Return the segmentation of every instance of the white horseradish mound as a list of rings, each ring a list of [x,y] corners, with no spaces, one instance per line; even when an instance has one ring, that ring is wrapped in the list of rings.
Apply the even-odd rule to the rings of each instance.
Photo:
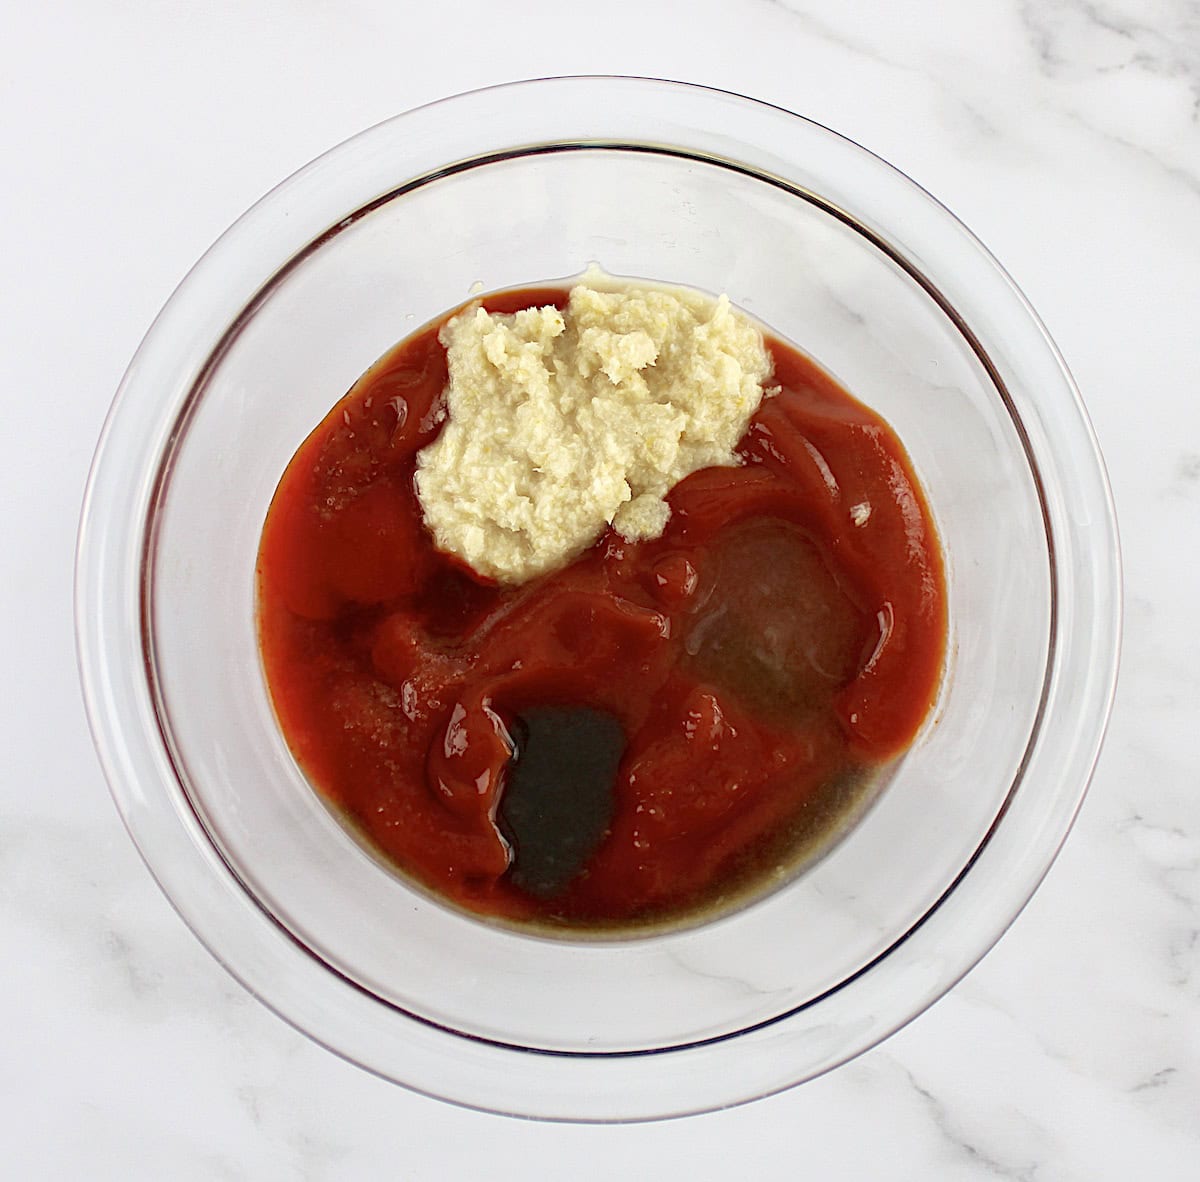
[[[595,541],[610,523],[631,542],[660,536],[671,512],[663,499],[675,483],[703,467],[737,465],[734,449],[763,398],[772,363],[757,326],[732,308],[726,296],[715,299],[691,289],[628,286],[608,291],[580,284],[571,291],[565,313],[549,306],[495,316],[474,305],[445,323],[439,338],[448,355],[447,422],[438,438],[417,456],[416,488],[427,523],[439,548],[458,556],[478,573],[512,585],[565,565]]]

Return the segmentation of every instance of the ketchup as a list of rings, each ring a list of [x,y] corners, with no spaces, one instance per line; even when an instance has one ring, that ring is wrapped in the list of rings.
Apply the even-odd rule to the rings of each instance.
[[[496,586],[434,548],[413,488],[416,453],[435,438],[445,418],[446,361],[438,323],[403,341],[368,371],[299,448],[280,482],[264,526],[258,564],[260,646],[281,731],[312,784],[385,859],[443,899],[482,915],[572,929],[677,921],[761,888],[813,841],[814,818],[835,829],[839,802],[907,748],[929,712],[940,682],[946,635],[945,587],[938,537],[903,448],[887,425],[808,359],[779,340],[767,338],[780,391],[764,400],[737,448],[741,466],[696,471],[669,493],[670,518],[660,539],[634,544],[610,530],[568,567],[517,587]],[[485,300],[492,313],[567,301],[564,289],[524,289]]]

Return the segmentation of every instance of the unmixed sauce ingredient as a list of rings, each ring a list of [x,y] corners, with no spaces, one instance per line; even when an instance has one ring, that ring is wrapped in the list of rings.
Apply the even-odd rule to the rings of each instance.
[[[538,897],[550,897],[563,890],[584,867],[610,829],[613,811],[613,788],[626,743],[621,723],[611,714],[586,707],[547,706],[528,710],[515,719],[512,761],[497,814],[502,835],[509,841],[513,857],[509,877],[515,886]]]
[[[779,881],[830,840],[883,769],[911,743],[937,694],[945,646],[945,591],[940,551],[924,498],[895,434],[812,362],[779,340],[766,339],[772,392],[757,404],[734,449],[734,465],[701,467],[668,488],[659,535],[631,540],[612,527],[559,567],[515,582],[488,577],[436,545],[415,490],[420,455],[446,428],[447,349],[437,337],[444,320],[403,341],[367,372],[302,445],[282,478],[264,528],[259,560],[259,624],[265,671],[281,729],[310,780],[368,842],[401,871],[450,902],[483,915],[567,933],[681,922],[714,913]],[[568,292],[550,287],[505,293],[483,301],[489,314],[567,306]]]
[[[426,522],[440,549],[454,553],[475,571],[512,585],[564,566],[611,526],[628,541],[659,537],[670,513],[664,497],[679,480],[697,469],[736,464],[734,449],[763,396],[771,362],[758,328],[728,303],[691,289],[643,287],[595,288],[607,278],[594,271],[572,289],[563,310],[552,303],[503,315],[476,305],[449,320],[438,335],[448,357],[447,422],[437,439],[417,455],[416,488]]]

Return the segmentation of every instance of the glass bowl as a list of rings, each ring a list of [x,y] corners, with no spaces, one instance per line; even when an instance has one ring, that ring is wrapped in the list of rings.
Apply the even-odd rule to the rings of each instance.
[[[557,1119],[620,1120],[693,1113],[758,1097],[815,1076],[880,1041],[936,1000],[988,950],[1030,897],[1070,827],[1096,758],[1113,691],[1119,634],[1119,569],[1114,517],[1100,458],[1076,389],[1049,337],[1013,283],[969,231],[913,182],[859,146],[794,114],[720,91],[645,79],[564,77],[460,95],[387,121],[325,154],[266,196],[210,248],[165,306],[131,364],[103,433],[85,501],[77,562],[77,633],[85,697],[99,753],[122,816],[162,889],[205,945],[253,993],[303,1032],[363,1067],[425,1093],[488,1110]],[[255,556],[267,504],[294,449],[365,368],[411,330],[477,292],[574,276],[593,260],[609,271],[722,292],[816,359],[895,427],[924,483],[947,556],[951,654],[935,713],[869,812],[822,861],[757,903],[709,924],[670,933],[600,942],[552,940],[491,926],[441,905],[382,867],[343,829],[304,780],[275,724],[256,649]]]

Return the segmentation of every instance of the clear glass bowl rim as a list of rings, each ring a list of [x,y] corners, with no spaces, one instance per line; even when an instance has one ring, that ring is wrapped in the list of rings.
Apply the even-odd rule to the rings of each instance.
[[[550,1119],[629,1120],[688,1114],[750,1100],[818,1075],[882,1040],[942,996],[994,945],[1035,891],[1070,829],[1095,766],[1115,689],[1120,634],[1121,584],[1115,513],[1099,450],[1075,384],[1045,329],[1012,280],[973,235],[916,183],[856,143],[796,114],[729,92],[659,79],[581,77],[538,79],[468,92],[396,116],[328,151],[263,197],[208,250],[165,305],[128,368],[101,435],[83,503],[76,560],[76,636],[84,701],[97,750],[118,810],[148,867],[179,914],[207,948],[249,991],[302,1032],[364,1068],[419,1091],[471,1107]],[[687,135],[686,147],[735,161],[714,146],[734,109],[735,136],[763,135],[773,146],[790,128],[835,147],[851,176],[923,207],[940,233],[991,281],[989,296],[1019,308],[1024,347],[1058,374],[1041,459],[1054,460],[1053,559],[1059,584],[1058,642],[1036,754],[1052,775],[1037,781],[1040,809],[1029,808],[1035,785],[1026,779],[983,848],[942,902],[901,942],[854,980],[889,983],[867,1023],[852,1021],[822,998],[797,1015],[715,1046],[694,1046],[641,1055],[559,1056],[484,1042],[410,1019],[378,1040],[378,1001],[313,958],[245,893],[182,796],[150,702],[142,642],[142,532],[173,424],[154,412],[163,388],[183,397],[196,386],[225,329],[244,314],[262,284],[261,269],[244,265],[251,241],[283,214],[302,214],[292,232],[294,255],[368,199],[340,209],[326,179],[350,163],[369,168],[382,146],[415,143],[413,158],[431,154],[421,135],[470,122],[471,111],[512,109],[512,155],[567,142],[662,147],[659,135],[520,135],[532,101],[552,103],[557,92],[565,110],[579,94],[603,95],[607,121]],[[803,1027],[821,1016],[844,1029],[833,1047],[805,1056]],[[907,259],[916,252],[886,225],[851,209],[849,217]],[[444,133],[437,145],[441,166],[489,156],[464,133],[461,154],[446,154]],[[951,306],[970,325],[970,308],[961,299]],[[432,170],[416,166],[411,181],[424,180]]]

